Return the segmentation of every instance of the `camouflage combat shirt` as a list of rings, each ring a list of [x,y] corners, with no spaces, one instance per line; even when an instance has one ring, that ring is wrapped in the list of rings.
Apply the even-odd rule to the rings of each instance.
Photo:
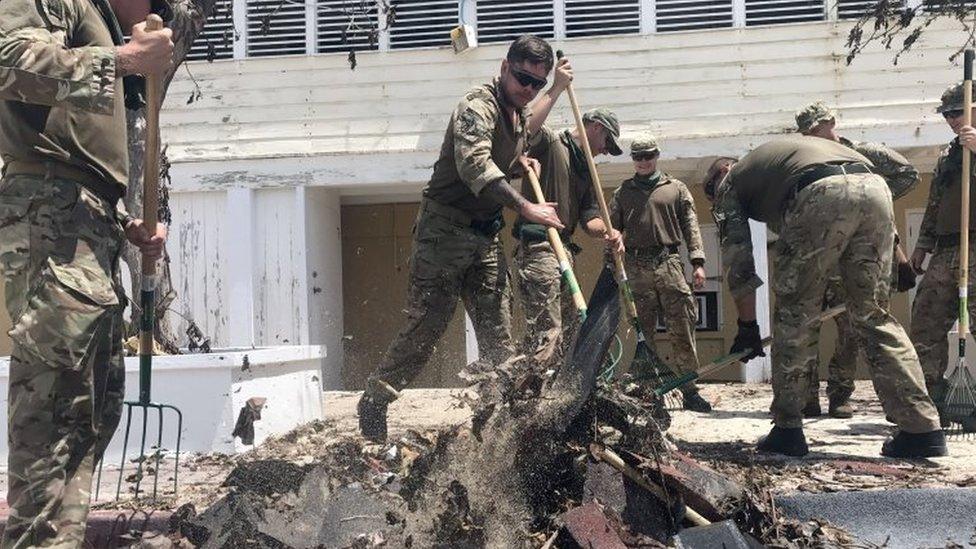
[[[961,203],[961,170],[963,149],[956,138],[944,149],[937,162],[930,188],[928,200],[919,231],[916,248],[927,251],[931,251],[936,248],[938,236],[959,234]],[[970,188],[970,230],[976,230],[976,189],[973,189],[972,181],[976,178],[976,170],[972,170]],[[976,168],[976,157],[970,161]]]
[[[734,166],[729,175],[717,191],[713,212],[719,232],[722,258],[730,291],[736,300],[763,285],[755,270],[750,226],[749,219],[768,223],[773,231],[779,231],[786,202],[799,178],[804,172],[819,165],[858,162],[874,167],[869,159],[841,143],[812,136],[795,135],[770,141],[753,150]]]
[[[885,179],[891,191],[893,199],[899,199],[907,194],[916,187],[919,182],[919,173],[911,163],[902,155],[896,151],[882,144],[867,142],[855,142],[840,136],[840,142],[846,146],[853,149],[870,160],[874,167],[872,171]]]
[[[127,185],[128,163],[125,108],[122,79],[116,76],[115,46],[121,36],[115,16],[105,0],[0,0],[0,157],[5,163],[15,160],[39,163],[56,162],[83,169],[108,182],[123,186]]]
[[[491,83],[474,88],[467,93],[453,112],[445,134],[439,157],[434,166],[434,172],[422,195],[442,204],[454,207],[481,221],[493,219],[501,215],[502,206],[490,197],[482,196],[482,190],[489,184],[498,180],[507,180],[518,158],[525,150],[527,140],[526,109],[517,109],[514,124],[505,111],[506,102],[497,79]]]

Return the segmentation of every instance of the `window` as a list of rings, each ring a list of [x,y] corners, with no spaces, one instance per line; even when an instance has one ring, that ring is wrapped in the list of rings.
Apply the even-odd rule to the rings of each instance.
[[[533,34],[543,38],[552,38],[554,33],[553,0],[524,0],[520,1],[504,0],[477,0],[478,43],[487,43],[508,42],[523,34]]]
[[[459,7],[458,0],[398,0],[393,4],[395,8],[395,19],[390,29],[390,48],[399,49],[419,47],[451,46],[450,31],[458,25],[458,13]]]
[[[233,57],[233,44],[235,40],[235,34],[233,22],[232,0],[218,0],[214,6],[214,10],[207,20],[203,31],[195,40],[186,58],[188,60],[204,60],[229,59]]]
[[[733,21],[732,0],[657,0],[656,7],[656,29],[661,32],[715,28],[725,28],[732,27]]]
[[[825,7],[824,0],[745,0],[746,26],[777,24],[825,20]]]
[[[306,29],[305,0],[247,0],[247,14],[248,26],[247,55],[253,57],[298,54],[306,54]]]
[[[640,0],[619,0],[615,1],[601,0],[565,0],[566,26],[566,37],[576,37],[621,34],[635,34],[640,32]]]
[[[372,0],[317,0],[317,21],[316,52],[321,53],[374,50],[378,48],[377,23],[378,13],[376,3]]]

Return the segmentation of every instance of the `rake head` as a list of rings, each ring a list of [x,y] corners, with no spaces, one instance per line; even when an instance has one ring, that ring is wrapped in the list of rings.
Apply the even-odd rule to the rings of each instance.
[[[976,433],[976,379],[961,359],[955,369],[947,377],[947,389],[944,402],[941,407],[945,417],[949,420],[950,424],[945,430],[948,435],[956,436]]]
[[[176,433],[173,474],[173,495],[177,494],[179,458],[181,444],[183,416],[181,410],[172,405],[138,401],[124,401],[126,420],[124,434],[122,456],[119,466],[119,473],[116,492],[116,500],[120,499],[124,480],[130,486],[135,499],[148,496],[152,499],[158,499],[162,459],[167,450],[163,445],[165,422],[166,416],[175,416],[177,429]],[[137,407],[142,410],[142,419],[139,453],[130,457],[128,452],[129,446],[129,438],[133,422],[133,412]],[[99,464],[95,498],[98,497],[104,457]],[[126,477],[126,462],[135,464],[135,472]],[[149,496],[147,476],[152,476],[152,488]],[[150,445],[147,449],[147,439],[153,430],[156,436],[148,439]],[[155,423],[151,429],[149,423]],[[146,486],[142,487],[144,479]]]

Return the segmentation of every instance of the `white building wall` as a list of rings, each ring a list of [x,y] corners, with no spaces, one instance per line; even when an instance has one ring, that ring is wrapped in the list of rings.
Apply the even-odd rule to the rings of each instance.
[[[192,63],[193,81],[182,70],[172,84],[162,116],[163,134],[173,166],[174,281],[180,296],[176,307],[196,320],[217,345],[324,344],[328,350],[325,386],[337,386],[341,364],[342,296],[340,205],[344,202],[416,200],[436,158],[448,116],[465,90],[496,75],[507,46],[494,44],[457,56],[447,49],[358,53],[358,67],[351,71],[345,55],[299,56]],[[906,152],[921,169],[930,169],[938,149],[949,138],[943,121],[933,110],[945,85],[958,79],[959,69],[946,60],[966,38],[949,23],[936,23],[896,67],[891,52],[878,48],[862,53],[849,68],[845,63],[848,23],[821,23],[555,41],[570,55],[577,73],[576,88],[583,107],[608,106],[620,116],[624,142],[647,130],[657,134],[669,169],[693,185],[710,155],[738,155],[776,135],[792,131],[794,110],[818,98],[839,107],[841,124],[847,137],[885,142]],[[568,101],[563,98],[549,119],[554,127],[572,124]],[[625,156],[602,168],[621,175],[630,169]],[[742,372],[747,378],[760,379],[768,368],[764,363]],[[203,96],[189,105],[185,100],[198,83]]]

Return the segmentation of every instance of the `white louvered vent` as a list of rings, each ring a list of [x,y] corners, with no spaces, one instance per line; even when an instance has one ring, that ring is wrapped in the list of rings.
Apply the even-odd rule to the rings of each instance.
[[[250,57],[298,54],[306,54],[306,21],[304,0],[247,0],[247,12],[248,28],[247,52]]]
[[[214,10],[207,20],[203,31],[195,40],[186,58],[188,60],[205,60],[228,59],[233,57],[234,32],[232,6],[232,0],[218,0],[214,6]]]
[[[640,0],[565,0],[566,24],[566,37],[576,37],[621,34],[635,34],[640,32]]]
[[[733,13],[732,0],[656,0],[656,29],[661,32],[716,28],[727,28],[733,26]]]
[[[963,4],[963,0],[923,0],[922,4],[927,11],[936,11],[948,8],[950,9],[955,8],[959,8]],[[976,6],[976,1],[972,0],[965,1],[965,6],[972,9]]]
[[[837,0],[838,19],[855,19],[859,18],[874,7],[878,3],[874,0]],[[893,8],[899,9],[904,6],[904,1],[893,1],[891,4]]]
[[[323,53],[373,50],[378,49],[377,6],[375,0],[317,0],[317,21],[316,52]]]
[[[390,48],[397,49],[450,46],[450,31],[458,25],[458,0],[398,0],[393,3],[395,19],[390,29]]]
[[[825,20],[825,5],[824,0],[745,0],[746,20],[746,26],[778,24]]]
[[[554,34],[553,0],[524,0],[520,1],[506,0],[477,0],[478,39],[480,43],[508,42],[523,34],[533,34],[543,38],[552,38]]]

